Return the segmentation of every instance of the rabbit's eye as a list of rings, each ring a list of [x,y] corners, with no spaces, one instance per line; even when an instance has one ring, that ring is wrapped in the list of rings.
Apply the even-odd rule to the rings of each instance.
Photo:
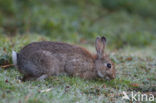
[[[111,68],[111,64],[109,63],[107,63],[107,67],[110,68]]]

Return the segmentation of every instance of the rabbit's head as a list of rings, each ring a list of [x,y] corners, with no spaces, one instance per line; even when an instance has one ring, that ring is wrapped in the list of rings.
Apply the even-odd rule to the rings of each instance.
[[[97,37],[96,40],[95,45],[97,53],[96,59],[95,62],[95,66],[97,73],[100,78],[104,78],[110,80],[110,79],[114,79],[116,75],[116,72],[115,67],[113,63],[110,59],[105,53],[104,51],[105,51],[106,42],[106,38],[104,37]]]

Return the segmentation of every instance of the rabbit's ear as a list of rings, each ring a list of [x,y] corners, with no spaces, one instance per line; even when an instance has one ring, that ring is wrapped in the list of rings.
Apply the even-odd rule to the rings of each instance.
[[[103,37],[99,38],[101,37],[97,37],[96,40],[95,45],[97,53],[98,58],[102,58],[104,54],[104,51],[106,43],[106,39],[103,35]]]

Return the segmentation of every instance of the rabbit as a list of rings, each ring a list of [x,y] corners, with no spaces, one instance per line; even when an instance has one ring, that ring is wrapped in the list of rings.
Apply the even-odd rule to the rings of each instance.
[[[110,80],[115,78],[116,76],[116,71],[114,63],[110,60],[109,56],[105,54],[106,39],[103,35],[103,37],[97,37],[95,42],[96,54],[92,54],[87,50],[84,48],[78,46],[65,43],[57,42],[44,41],[40,42],[34,42],[25,46],[18,54],[14,51],[12,51],[12,59],[13,63],[18,69],[20,73],[24,75],[22,80],[24,81],[31,80],[42,80],[51,76],[60,75],[65,74],[71,76],[75,76],[80,77],[85,79],[89,79],[102,78]]]

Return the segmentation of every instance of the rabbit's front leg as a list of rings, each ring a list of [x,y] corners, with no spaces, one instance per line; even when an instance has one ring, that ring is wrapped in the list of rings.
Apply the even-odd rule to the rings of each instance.
[[[80,77],[88,80],[93,79],[95,79],[97,76],[96,71],[88,71],[81,73]]]

